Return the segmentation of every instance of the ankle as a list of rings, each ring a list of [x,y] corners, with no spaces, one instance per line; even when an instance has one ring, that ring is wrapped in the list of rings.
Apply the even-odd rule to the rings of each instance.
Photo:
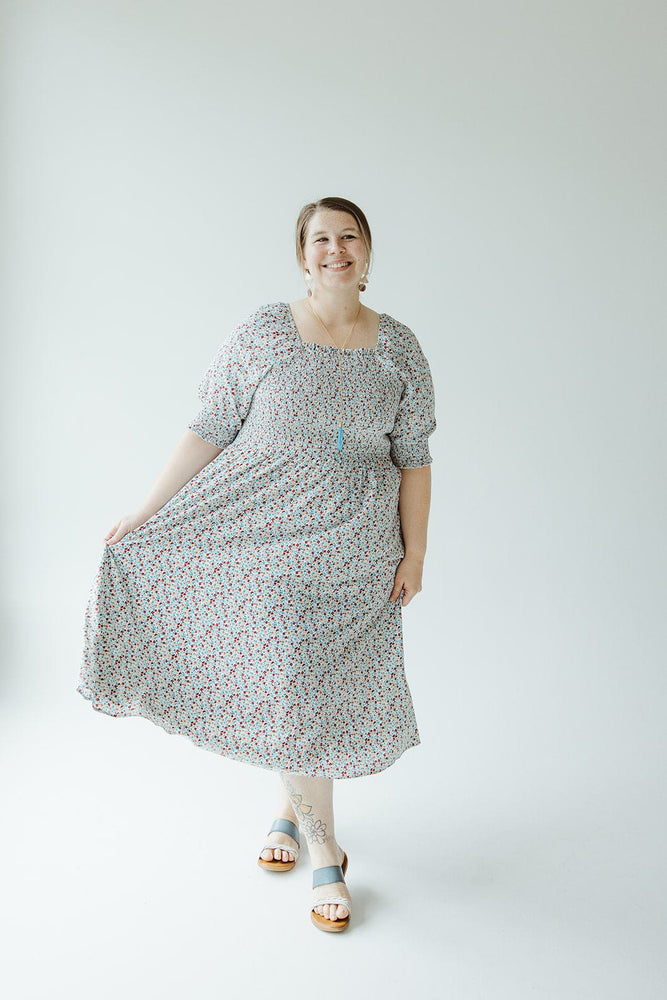
[[[310,857],[313,869],[335,865],[342,865],[343,855],[343,851],[339,846],[336,841],[329,841],[324,844],[308,844]]]
[[[276,813],[276,817],[293,823],[298,829],[299,825],[293,812],[285,810],[281,812]]]

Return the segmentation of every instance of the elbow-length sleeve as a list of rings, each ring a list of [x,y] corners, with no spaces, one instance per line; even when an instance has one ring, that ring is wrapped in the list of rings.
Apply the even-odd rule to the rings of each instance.
[[[199,411],[187,427],[206,441],[224,450],[235,439],[249,411],[256,388],[271,364],[258,320],[261,311],[251,315],[234,329],[228,339],[220,346],[198,384],[197,393],[202,406]]]
[[[428,439],[436,428],[434,387],[429,364],[414,333],[409,328],[403,327],[403,349],[401,353],[399,371],[403,384],[403,389],[393,428],[389,433],[391,461],[399,468],[415,468],[427,465],[432,462]]]

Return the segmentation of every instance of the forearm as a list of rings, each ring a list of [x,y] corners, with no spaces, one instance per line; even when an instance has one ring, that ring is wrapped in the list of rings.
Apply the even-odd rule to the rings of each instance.
[[[223,450],[205,441],[188,428],[178,442],[149,494],[141,505],[137,513],[143,523],[165,505],[187,482]]]
[[[429,465],[417,468],[401,468],[401,482],[399,496],[399,514],[406,556],[424,560],[426,551],[428,521],[431,497],[431,469]]]

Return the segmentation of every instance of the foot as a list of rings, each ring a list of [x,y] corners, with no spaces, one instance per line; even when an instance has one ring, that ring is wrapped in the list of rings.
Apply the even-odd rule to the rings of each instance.
[[[335,882],[319,886],[312,890],[314,903],[312,909],[327,919],[332,920],[342,920],[349,916],[349,908],[342,904],[327,904],[317,905],[316,899],[334,895],[341,896],[352,900],[345,882]],[[342,865],[344,853],[342,849],[336,845],[334,852],[322,860],[318,859],[317,863],[312,866],[315,868],[323,867],[329,865]]]
[[[268,847],[261,851],[260,857],[266,861],[277,860],[275,861],[292,862],[295,860],[295,853],[277,848],[272,849]],[[290,835],[279,831],[272,831],[266,838],[266,844],[280,843],[293,845],[298,849],[298,845]],[[290,819],[294,823],[293,815],[280,818]]]

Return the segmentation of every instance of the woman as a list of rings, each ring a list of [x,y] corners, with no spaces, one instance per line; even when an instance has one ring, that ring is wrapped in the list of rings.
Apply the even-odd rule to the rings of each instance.
[[[382,771],[420,740],[403,664],[402,609],[421,589],[430,499],[429,435],[436,429],[433,386],[428,363],[412,330],[392,317],[361,305],[371,261],[371,235],[364,212],[346,199],[330,197],[303,206],[296,225],[296,251],[309,291],[302,300],[264,304],[238,326],[217,352],[198,387],[202,407],[182,437],[141,509],[120,519],[109,532],[86,610],[81,675],[77,689],[98,710],[114,716],[141,716],[212,751],[281,773],[276,817],[257,862],[265,869],[285,873],[294,867],[304,834],[313,866],[312,921],[324,931],[340,931],[350,923],[351,901],[345,881],[347,858],[334,832],[333,781]]]

